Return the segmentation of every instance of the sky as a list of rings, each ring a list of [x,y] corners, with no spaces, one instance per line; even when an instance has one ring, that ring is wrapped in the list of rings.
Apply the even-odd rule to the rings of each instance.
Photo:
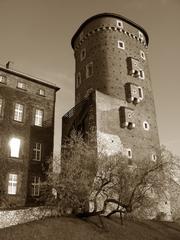
[[[75,67],[74,54],[70,43],[72,37],[82,22],[88,18],[96,14],[106,12],[116,13],[124,16],[135,22],[145,28],[148,33],[150,39],[149,48],[149,64],[154,95],[157,116],[157,120],[159,131],[160,143],[166,146],[176,155],[180,155],[180,79],[179,75],[180,65],[180,0],[87,0],[19,0],[0,0],[0,64],[4,66],[7,61],[14,61],[13,69],[50,81],[60,87],[61,89],[57,94],[55,118],[55,153],[57,154],[60,148],[61,136],[61,118],[74,104]]]

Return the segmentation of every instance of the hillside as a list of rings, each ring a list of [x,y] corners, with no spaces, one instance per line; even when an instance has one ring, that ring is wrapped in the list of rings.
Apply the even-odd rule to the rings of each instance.
[[[161,222],[153,221],[146,221],[140,222],[126,221],[124,226],[120,226],[120,220],[116,218],[103,220],[106,226],[106,231],[101,228],[99,220],[95,217],[88,220],[87,221],[73,218],[65,217],[59,218],[51,218],[43,220],[20,225],[0,230],[0,240],[85,240],[83,239],[90,240],[144,240],[180,240],[180,223]]]

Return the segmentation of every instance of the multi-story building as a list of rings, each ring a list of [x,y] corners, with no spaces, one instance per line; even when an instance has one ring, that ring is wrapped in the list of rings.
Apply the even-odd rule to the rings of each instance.
[[[104,13],[92,17],[85,21],[79,28],[72,39],[72,46],[74,50],[75,60],[75,100],[76,106],[67,113],[63,118],[63,128],[62,141],[70,132],[73,127],[79,129],[88,131],[91,127],[95,128],[97,136],[97,149],[108,154],[116,154],[120,152],[127,156],[131,165],[134,161],[150,159],[155,162],[156,160],[160,146],[157,126],[155,109],[148,62],[148,44],[149,40],[147,32],[140,26],[122,16],[115,14]]]
[[[41,192],[40,186],[41,182],[45,180],[45,172],[48,166],[48,160],[53,152],[54,122],[56,91],[60,89],[53,84],[14,70],[9,68],[7,67],[0,66],[0,199],[1,207],[12,206],[10,207],[29,205],[38,203],[40,198]]]

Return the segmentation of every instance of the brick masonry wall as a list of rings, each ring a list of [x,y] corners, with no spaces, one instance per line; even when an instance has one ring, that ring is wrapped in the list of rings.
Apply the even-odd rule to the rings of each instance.
[[[0,84],[0,96],[4,101],[4,116],[0,120],[1,143],[0,150],[0,158],[6,162],[7,168],[4,174],[4,182],[3,191],[11,205],[24,206],[27,200],[28,188],[30,184],[30,176],[34,171],[41,175],[42,173],[42,164],[45,159],[52,154],[53,150],[54,115],[55,95],[55,90],[39,83],[36,83],[29,80],[6,73],[1,70],[0,74],[5,74],[7,78],[7,84]],[[17,159],[10,157],[9,140],[13,137],[17,137],[21,139],[21,148],[20,157]],[[18,190],[16,195],[7,195],[8,173],[13,173],[18,174]],[[42,153],[43,157],[41,162],[32,162],[32,146],[33,142],[39,142],[43,143]],[[18,122],[13,120],[14,112],[14,107],[16,102],[24,105],[24,111],[23,122]],[[43,127],[38,127],[34,126],[34,121],[35,107],[44,110]],[[24,82],[27,86],[26,90],[18,89],[17,84],[18,81]],[[39,88],[45,90],[45,96],[38,95]]]

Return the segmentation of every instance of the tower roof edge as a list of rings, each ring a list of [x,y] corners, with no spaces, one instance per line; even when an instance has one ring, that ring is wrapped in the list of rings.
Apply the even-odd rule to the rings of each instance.
[[[139,29],[145,36],[147,44],[148,46],[149,41],[149,37],[145,29],[139,25],[123,16],[118,14],[112,13],[100,13],[102,14],[97,14],[89,18],[81,24],[77,31],[76,32],[73,36],[71,41],[71,45],[74,50],[74,43],[77,37],[80,33],[83,28],[89,23],[94,20],[98,18],[107,17],[112,17],[120,19],[133,26]]]

